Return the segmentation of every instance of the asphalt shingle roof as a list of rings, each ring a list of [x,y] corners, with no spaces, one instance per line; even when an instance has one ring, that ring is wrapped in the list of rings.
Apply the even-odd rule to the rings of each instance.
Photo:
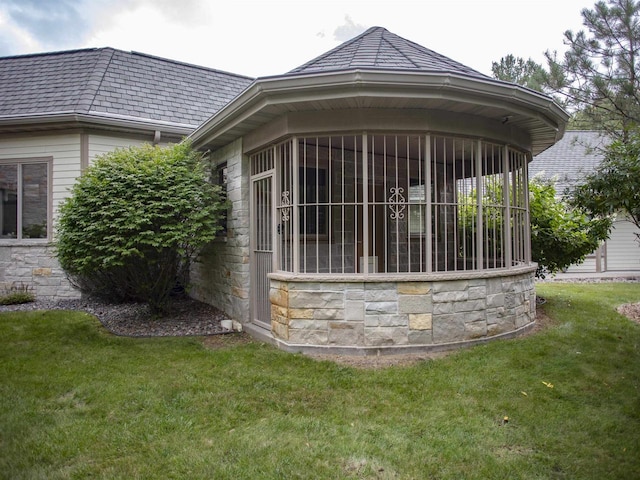
[[[535,156],[529,166],[529,178],[539,175],[545,178],[556,178],[556,193],[561,194],[568,188],[575,186],[584,175],[592,173],[602,160],[601,148],[607,144],[607,138],[600,131],[567,131],[561,140],[543,152]]]
[[[110,48],[98,48],[0,58],[0,117],[44,115],[63,112],[83,114],[96,114],[165,122],[195,127],[211,116],[252,83],[252,78],[134,52],[126,52]]]
[[[483,74],[440,54],[392,33],[381,27],[371,27],[360,35],[346,42],[318,57],[292,70],[289,74],[312,73],[324,71],[336,71],[363,68],[403,70],[411,70],[454,73],[486,79],[490,78]]]

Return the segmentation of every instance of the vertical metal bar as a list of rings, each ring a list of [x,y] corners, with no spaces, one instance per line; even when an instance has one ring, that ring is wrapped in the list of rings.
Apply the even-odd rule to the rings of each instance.
[[[342,273],[345,273],[345,205],[346,201],[345,196],[345,145],[344,147],[345,140],[343,135],[341,138],[341,172],[342,170],[341,179],[341,210],[342,214],[341,227],[341,235],[342,257]]]
[[[293,261],[293,273],[300,273],[300,236],[299,193],[299,141],[298,137],[293,137],[291,141],[293,146],[293,155],[291,169],[290,173],[291,191],[290,203],[291,207],[291,216],[292,222],[290,226],[292,230],[292,235],[291,250]]]
[[[367,132],[364,132],[362,136],[362,177],[363,193],[362,204],[363,212],[362,216],[363,226],[363,236],[363,268],[365,276],[369,274],[369,251],[368,206],[368,163],[367,159],[369,158],[368,151],[368,137]]]
[[[502,164],[503,172],[503,184],[502,188],[503,194],[503,207],[504,211],[503,220],[504,242],[503,254],[505,266],[508,268],[512,268],[512,247],[513,249],[512,241],[511,226],[512,222],[511,215],[511,203],[509,183],[510,155],[510,149],[506,144],[504,147],[504,155]]]
[[[430,273],[433,272],[433,252],[432,219],[432,210],[433,206],[432,197],[432,137],[428,133],[425,137],[425,184],[426,206],[425,219],[426,239],[426,271]]]
[[[372,197],[370,200],[370,206],[367,206],[367,216],[369,216],[369,209],[371,209],[372,228],[372,233],[371,237],[372,241],[372,256],[377,258],[378,247],[376,237],[377,230],[376,212],[378,208],[376,204],[376,178],[375,147],[376,135],[371,135],[371,150],[370,155],[367,156],[367,163],[369,158],[371,159],[371,185]]]
[[[529,154],[519,156],[522,160],[522,186],[524,205],[524,246],[524,257],[523,259],[525,263],[531,263],[532,259],[531,248],[531,233],[530,210],[528,188],[528,182],[525,180],[528,179],[528,164],[531,159]]]
[[[477,211],[476,250],[477,257],[476,260],[476,270],[483,270],[483,260],[484,256],[483,247],[483,233],[484,229],[483,220],[483,203],[482,199],[483,193],[482,188],[483,174],[482,165],[483,153],[482,149],[483,145],[481,140],[478,139],[475,163],[476,171],[476,193]]]
[[[319,145],[320,141],[319,137],[316,137],[315,162],[316,160],[315,171],[316,186],[315,193],[315,204],[313,208],[315,208],[315,224],[316,222],[315,231],[315,273],[319,273],[320,267],[319,237],[320,230],[319,225],[320,210],[319,203],[319,160]]]
[[[328,136],[328,162],[327,175],[325,176],[326,190],[325,206],[321,207],[325,209],[326,221],[327,222],[326,229],[328,248],[328,272],[333,272],[332,240],[333,229],[332,218],[332,210],[330,206],[332,202],[332,193],[331,195],[332,181],[331,171],[332,163],[332,137]]]
[[[384,273],[389,273],[389,268],[388,261],[390,246],[389,244],[388,225],[387,217],[388,219],[388,200],[387,183],[388,179],[387,174],[387,155],[386,136],[382,136],[383,150],[382,154],[383,164],[383,190],[384,194],[383,203],[384,232],[384,240],[385,250],[384,255],[385,259],[384,266],[385,264]]]

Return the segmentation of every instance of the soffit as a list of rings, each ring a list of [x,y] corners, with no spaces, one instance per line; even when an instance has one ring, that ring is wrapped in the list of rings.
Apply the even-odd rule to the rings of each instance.
[[[327,111],[351,109],[415,109],[444,111],[485,118],[494,122],[504,122],[530,136],[533,155],[540,153],[562,137],[569,116],[547,96],[510,83],[459,74],[433,72],[362,70],[356,70],[270,77],[259,79],[223,109],[195,130],[190,136],[198,148],[216,149],[272,121],[285,113],[294,112]]]

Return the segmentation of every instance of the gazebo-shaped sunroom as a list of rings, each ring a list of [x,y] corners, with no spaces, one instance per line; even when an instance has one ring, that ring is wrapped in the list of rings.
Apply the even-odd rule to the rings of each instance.
[[[192,135],[196,147],[209,149],[213,168],[225,169],[232,206],[228,221],[232,232],[246,231],[245,244],[235,236],[199,266],[197,296],[218,304],[251,331],[267,333],[282,347],[294,350],[329,349],[333,351],[375,353],[405,349],[443,348],[517,334],[532,326],[535,318],[534,266],[531,262],[527,180],[527,165],[532,156],[560,139],[568,116],[548,96],[492,79],[377,27],[285,75],[260,79]],[[247,259],[249,271],[227,264],[235,254]],[[224,279],[209,272],[228,270],[232,288],[224,295]]]

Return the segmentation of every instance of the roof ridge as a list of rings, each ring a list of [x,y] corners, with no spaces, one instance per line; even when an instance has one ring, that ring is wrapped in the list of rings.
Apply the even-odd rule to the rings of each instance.
[[[381,44],[383,40],[394,50],[410,63],[414,65],[415,67],[419,68],[420,66],[419,64],[409,57],[402,51],[390,40],[384,37],[384,32],[381,38]],[[391,39],[399,38],[398,36],[388,31],[385,32],[391,34]],[[413,46],[414,42],[404,39],[406,42],[410,42]],[[376,61],[379,54],[381,53],[379,49],[376,56]]]
[[[99,53],[93,67],[93,70],[89,77],[85,87],[79,97],[76,105],[77,111],[84,113],[89,113],[92,107],[101,85],[103,81],[115,52],[115,49],[108,47],[98,49]]]
[[[382,27],[375,26],[369,28],[360,34],[340,44],[326,52],[291,70],[286,73],[294,73],[298,71],[302,70],[307,66],[317,62],[341,50],[350,46],[357,41],[362,37],[368,34],[377,29],[387,30]]]
[[[84,48],[68,50],[62,50],[47,52],[40,52],[21,54],[12,55],[4,56],[0,56],[0,60],[15,59],[32,57],[45,56],[50,56],[72,54],[85,52],[89,52],[101,50],[108,47],[104,47],[100,48],[96,47],[87,47],[89,48]]]

